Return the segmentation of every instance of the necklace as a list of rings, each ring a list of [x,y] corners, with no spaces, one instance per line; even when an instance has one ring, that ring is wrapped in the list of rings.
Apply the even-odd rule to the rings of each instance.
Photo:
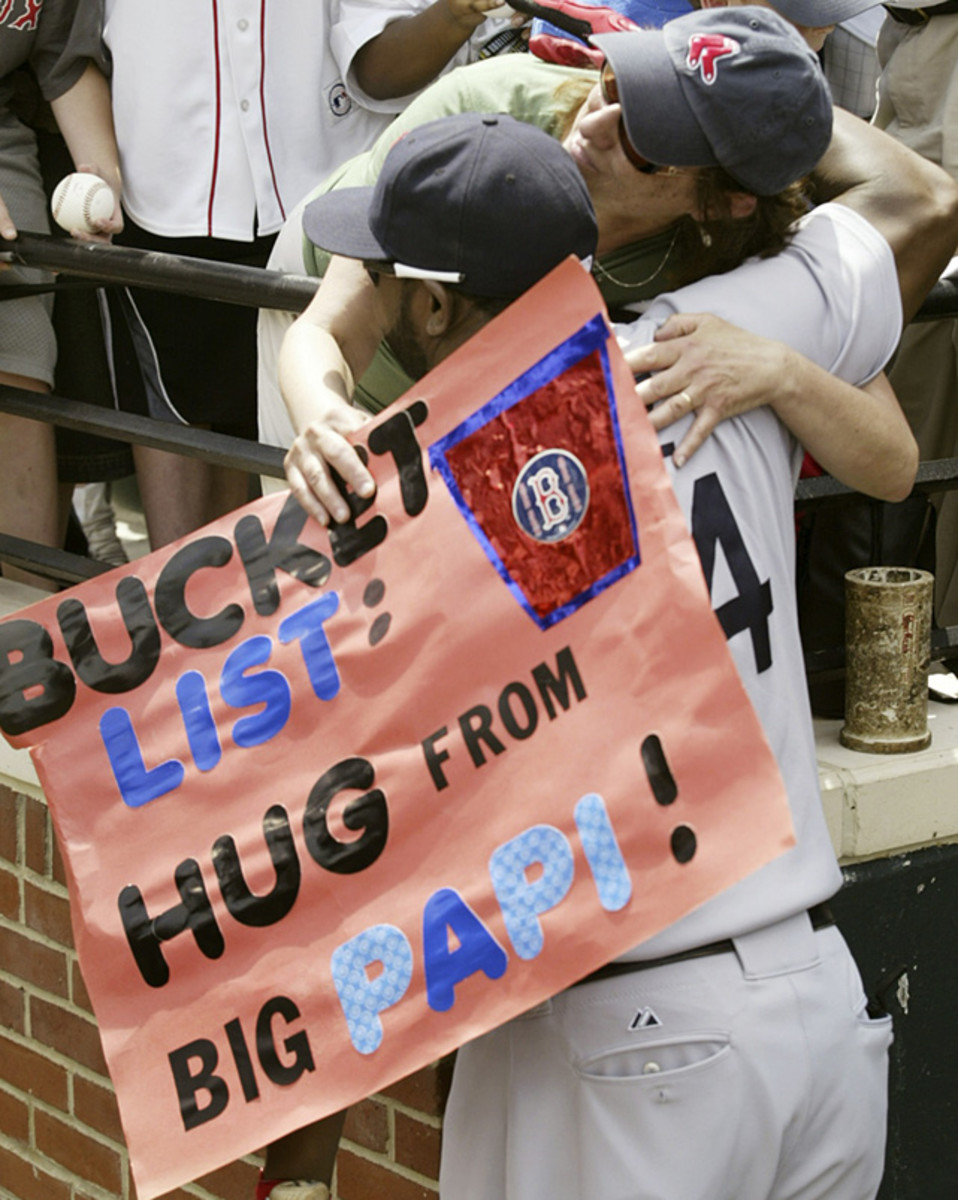
[[[661,260],[656,268],[646,277],[637,281],[626,281],[618,278],[606,269],[597,258],[593,265],[593,271],[616,286],[626,290],[635,290],[648,284],[658,277],[665,267],[676,244],[680,226],[677,225]]]

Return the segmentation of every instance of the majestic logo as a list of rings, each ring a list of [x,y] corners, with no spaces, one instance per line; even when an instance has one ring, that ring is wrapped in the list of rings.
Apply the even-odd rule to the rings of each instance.
[[[646,1006],[637,1011],[628,1027],[629,1031],[661,1026],[662,1022],[650,1007]],[[646,1073],[652,1073],[651,1068],[655,1068],[655,1064],[649,1063],[646,1067]]]
[[[583,520],[589,505],[589,485],[585,468],[578,458],[566,450],[552,449],[537,453],[521,470],[513,487],[512,506],[516,522],[528,536],[539,542],[552,543],[560,541],[571,535]]]
[[[689,46],[687,58],[687,65],[694,70],[699,68],[704,83],[711,85],[716,81],[718,61],[722,58],[734,55],[740,52],[741,46],[737,41],[725,35],[715,34],[692,34],[689,39]]]
[[[351,111],[352,101],[343,83],[339,81],[329,90],[328,101],[330,109],[336,117],[343,117]]]

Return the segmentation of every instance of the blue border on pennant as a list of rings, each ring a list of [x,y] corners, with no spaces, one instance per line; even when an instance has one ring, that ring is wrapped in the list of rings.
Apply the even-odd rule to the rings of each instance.
[[[440,473],[458,509],[489,560],[519,603],[542,630],[549,628],[574,612],[640,564],[637,527],[623,450],[620,426],[607,348],[609,332],[604,317],[598,314],[551,351],[469,417],[429,447],[430,468]],[[571,600],[543,617],[534,610],[487,537],[463,497],[447,460],[447,453],[467,437],[559,376],[598,349],[600,355],[632,538],[635,552]]]

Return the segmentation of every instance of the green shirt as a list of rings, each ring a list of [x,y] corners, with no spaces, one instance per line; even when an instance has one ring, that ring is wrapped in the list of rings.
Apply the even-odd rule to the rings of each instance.
[[[412,128],[444,116],[466,112],[501,112],[537,126],[555,138],[562,136],[568,107],[562,96],[562,84],[595,81],[595,73],[546,63],[529,53],[490,59],[456,69],[430,86],[391,123],[370,150],[351,159],[314,190],[313,197],[334,189],[374,185],[387,152],[399,137]],[[674,286],[677,280],[676,227],[599,257],[592,271],[605,301],[611,309],[650,298]],[[370,367],[356,386],[355,402],[375,414],[393,402],[415,382],[400,367],[386,342],[382,342]],[[308,273],[321,278],[331,256],[304,238],[304,263]]]

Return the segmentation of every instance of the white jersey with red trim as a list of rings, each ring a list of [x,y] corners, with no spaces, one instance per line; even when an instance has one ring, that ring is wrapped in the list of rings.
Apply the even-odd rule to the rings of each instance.
[[[368,147],[410,96],[374,105],[346,82],[354,53],[392,20],[427,8],[431,0],[255,0],[167,0],[149,5],[136,0],[104,0],[103,40],[112,57],[113,106],[124,181],[124,205],[135,222],[154,234],[171,237],[208,236],[243,241],[276,231],[297,202],[341,162]],[[468,60],[468,43],[453,62]]]
[[[786,783],[797,842],[794,848],[627,955],[626,959],[655,958],[749,932],[797,913],[831,897],[842,883],[821,805],[816,754],[796,608],[795,575],[794,491],[802,449],[768,407],[723,422],[681,470],[671,466],[671,445],[678,445],[692,419],[691,414],[660,434],[675,491],[699,551],[716,614],[726,633],[730,650]],[[711,312],[756,333],[784,341],[849,383],[862,384],[878,374],[896,346],[903,320],[894,259],[888,244],[869,223],[841,204],[828,204],[808,214],[791,246],[775,258],[751,262],[727,275],[708,278],[657,300],[640,322],[616,331],[630,345],[647,344],[658,325],[674,312]]]

